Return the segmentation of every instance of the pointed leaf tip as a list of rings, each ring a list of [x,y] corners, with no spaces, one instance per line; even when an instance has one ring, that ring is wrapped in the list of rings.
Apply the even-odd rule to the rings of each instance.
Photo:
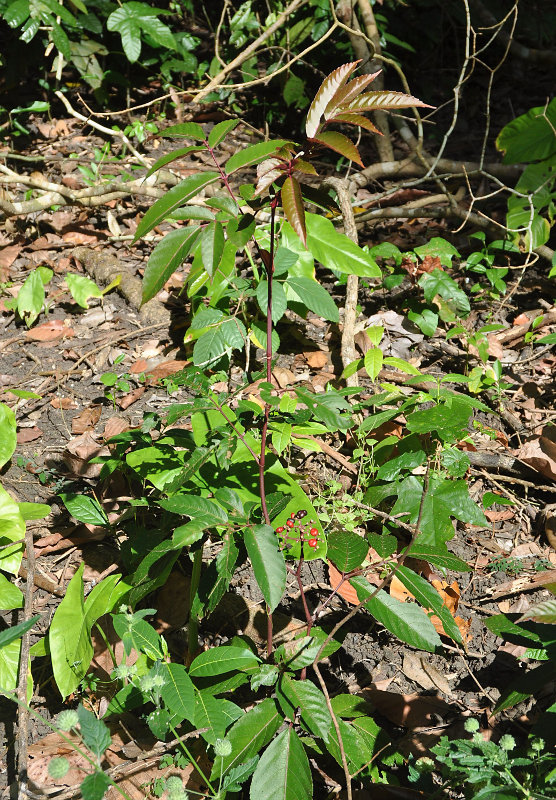
[[[345,84],[349,77],[361,61],[356,61],[342,65],[325,78],[314,98],[308,112],[306,122],[306,134],[309,139],[313,138],[317,132],[322,115],[330,102],[338,90]]]

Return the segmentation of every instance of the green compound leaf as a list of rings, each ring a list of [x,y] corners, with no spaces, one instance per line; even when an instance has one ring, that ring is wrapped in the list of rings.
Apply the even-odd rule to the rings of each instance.
[[[208,171],[189,176],[172,188],[161,198],[154,203],[144,216],[138,227],[134,238],[134,242],[143,236],[172,214],[178,208],[186,203],[204,188],[220,178],[219,172]]]
[[[214,126],[210,132],[208,139],[209,147],[213,148],[217,147],[232,130],[239,124],[240,120],[238,119],[233,119],[229,120],[224,120]]]
[[[190,677],[209,677],[223,674],[237,670],[246,670],[257,666],[261,660],[247,648],[223,645],[202,653],[196,657],[190,667],[189,672]]]
[[[287,674],[283,674],[279,684],[278,697],[285,713],[291,721],[295,721],[295,715],[298,708],[300,709],[303,721],[307,726],[313,735],[320,737],[326,743],[328,742],[330,729],[332,725],[332,718],[327,706],[325,696],[315,684],[308,680],[303,681],[295,680]]]
[[[251,528],[246,528],[244,535],[244,541],[253,569],[255,577],[270,611],[274,610],[282,598],[286,583],[286,569],[284,556],[278,545],[278,539],[273,528],[267,525],[258,525]]]
[[[109,521],[102,507],[96,499],[88,496],[69,493],[60,493],[59,495],[70,514],[79,521],[88,524],[103,526],[109,526]]]
[[[307,237],[307,247],[312,256],[325,266],[345,274],[354,274],[363,277],[381,277],[381,271],[370,255],[352,241],[344,234],[338,233],[330,220],[322,216],[306,213]]]
[[[162,672],[165,679],[165,683],[161,690],[161,696],[169,711],[180,718],[180,722],[186,719],[193,724],[195,717],[195,689],[185,667],[179,664],[173,663],[163,665]]]
[[[442,598],[436,590],[426,579],[404,566],[401,566],[396,569],[396,576],[413,595],[416,599],[425,609],[433,611],[440,619],[446,635],[459,644],[463,644],[461,633],[451,613],[444,603]]]
[[[106,791],[110,785],[110,781],[105,772],[97,771],[85,778],[81,784],[80,789],[82,800],[102,800]]]
[[[250,789],[250,800],[310,800],[313,796],[313,789],[310,765],[302,743],[291,726],[276,737],[262,755],[253,776]]]
[[[316,281],[306,277],[300,277],[290,276],[286,283],[287,288],[294,292],[298,296],[300,302],[310,310],[322,317],[333,322],[339,322],[339,312],[336,304],[326,289]]]
[[[332,531],[328,536],[328,557],[340,572],[346,573],[359,567],[365,559],[369,550],[369,546],[366,540],[355,533],[348,531]]]
[[[205,691],[196,692],[195,701],[195,726],[200,729],[206,728],[210,729],[201,734],[207,743],[214,744],[218,738],[223,738],[228,727],[243,715],[243,710],[231,701],[221,698],[216,698],[211,694],[209,689]]]
[[[241,717],[229,730],[226,737],[232,743],[232,752],[227,756],[217,756],[214,763],[210,778],[211,781],[219,779],[221,775],[247,761],[259,752],[272,738],[277,730],[283,722],[283,717],[273,700],[265,699]]]
[[[435,652],[441,645],[441,640],[431,621],[423,609],[414,604],[403,603],[380,589],[375,595],[375,587],[371,586],[364,577],[356,577],[349,580],[356,590],[359,601],[365,601],[365,606],[372,616],[399,639],[414,647],[430,652]]]
[[[258,163],[268,157],[287,143],[286,140],[279,139],[271,141],[258,143],[237,151],[227,162],[225,168],[227,176],[241,168]]]
[[[189,226],[184,229],[171,231],[156,245],[149,258],[143,277],[142,304],[150,300],[161,290],[168,279],[183,263],[195,246],[201,233],[201,229],[197,226]]]

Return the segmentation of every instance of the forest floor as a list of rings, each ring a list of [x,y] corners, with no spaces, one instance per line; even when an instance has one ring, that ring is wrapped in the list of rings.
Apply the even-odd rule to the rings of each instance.
[[[146,314],[115,289],[80,308],[67,290],[67,273],[86,274],[104,288],[113,274],[124,273],[133,281],[141,277],[152,243],[129,244],[147,202],[128,198],[94,209],[60,208],[9,221],[0,237],[0,316],[0,382],[2,401],[17,410],[18,440],[16,454],[1,476],[4,487],[19,501],[48,503],[52,511],[46,519],[32,523],[36,559],[33,610],[41,615],[35,639],[46,629],[69,581],[83,561],[86,587],[120,568],[118,549],[102,527],[73,522],[57,496],[57,492],[96,490],[100,467],[89,459],[108,452],[106,442],[113,435],[140,425],[146,412],[160,412],[188,396],[187,386],[179,385],[179,372],[190,362],[191,352],[183,344],[187,303],[180,294],[188,267],[177,270]],[[523,649],[506,644],[489,632],[483,621],[495,612],[521,613],[549,593],[541,586],[556,579],[556,429],[553,424],[556,389],[556,356],[553,349],[533,345],[526,335],[537,316],[545,315],[538,332],[551,333],[555,324],[554,283],[546,280],[546,265],[539,261],[525,271],[509,269],[507,294],[474,306],[466,323],[469,337],[485,322],[500,324],[500,329],[488,335],[489,353],[503,365],[506,388],[500,404],[491,398],[492,413],[477,412],[467,447],[472,462],[467,478],[472,498],[480,500],[486,490],[506,497],[512,504],[486,509],[488,529],[458,523],[450,549],[474,568],[467,574],[451,575],[441,591],[465,633],[467,651],[447,644],[442,656],[424,656],[380,628],[369,635],[365,618],[354,618],[343,647],[327,664],[331,685],[361,693],[373,706],[381,724],[402,742],[402,751],[423,754],[443,734],[453,739],[463,734],[462,710],[480,717],[492,707],[512,677],[524,670]],[[409,277],[396,294],[362,287],[360,319],[385,326],[387,354],[408,359],[422,371],[442,376],[478,362],[460,338],[447,340],[440,330],[430,338],[403,327],[402,299],[413,287]],[[341,377],[338,327],[310,313],[306,319],[284,320],[279,328],[283,345],[273,374],[277,384],[300,383],[318,392]],[[286,461],[334,524],[350,515],[355,528],[365,525],[364,513],[348,502],[357,487],[360,466],[333,437],[323,437],[324,453],[292,450]],[[28,143],[25,155],[43,158],[48,178],[76,187],[85,185],[78,166],[95,163],[102,138],[84,135],[74,119],[36,120],[37,137]],[[443,221],[386,220],[360,230],[360,245],[389,241],[407,252],[439,235],[459,248],[467,239]],[[156,778],[158,754],[148,755],[155,741],[125,725],[111,764],[120,764],[126,790],[137,792]],[[149,604],[157,608],[156,623],[177,653],[185,646],[183,630],[187,617],[187,571],[181,565]],[[46,290],[45,309],[30,327],[5,307],[34,268],[41,266],[54,271]],[[44,766],[57,744],[42,723],[31,717],[29,750],[36,787],[53,789]],[[249,571],[239,574],[233,589],[245,605],[234,612],[238,630],[250,630],[263,641],[256,624],[244,620],[247,608],[262,601]],[[505,730],[511,717],[526,730],[540,710],[552,702],[554,686],[547,686],[543,695],[521,703],[491,727]],[[45,671],[45,682],[36,681],[33,708],[48,720],[65,707]],[[91,704],[103,708],[102,682],[111,670],[107,652],[98,641],[88,694]],[[327,564],[313,562],[305,568],[309,603],[316,603],[330,586]],[[5,788],[13,781],[12,741],[16,711],[4,704],[5,739],[1,765]],[[285,630],[303,615],[296,583],[279,609]],[[217,613],[202,633],[209,641],[230,635]],[[331,617],[349,610],[349,601],[337,596],[331,606]],[[118,495],[118,485],[101,488],[106,510]],[[403,382],[405,375],[387,370],[377,380]],[[99,164],[99,173],[122,170],[122,162]],[[333,294],[341,305],[343,289],[329,277]],[[370,379],[360,376],[364,393],[374,392]],[[71,797],[71,772],[65,780],[63,797]],[[147,157],[157,156],[151,139],[143,151]],[[19,575],[23,586],[27,575],[25,559]],[[115,373],[118,380],[110,387],[105,375]]]

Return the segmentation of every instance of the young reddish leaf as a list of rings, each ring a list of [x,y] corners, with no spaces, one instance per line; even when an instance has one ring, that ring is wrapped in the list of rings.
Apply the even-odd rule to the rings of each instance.
[[[282,205],[285,214],[289,222],[305,246],[306,244],[306,235],[305,214],[302,196],[300,186],[297,180],[291,176],[286,179],[281,191]]]
[[[339,109],[340,113],[356,111],[357,112],[373,110],[377,109],[384,110],[419,106],[420,107],[433,107],[412,96],[399,92],[382,91],[380,92],[371,92],[361,95]]]
[[[358,76],[340,89],[334,96],[326,108],[324,114],[326,120],[330,119],[338,108],[347,104],[355,98],[359,94],[380,74],[380,70],[372,74]]]
[[[259,195],[263,192],[275,181],[283,175],[282,169],[284,162],[277,158],[270,158],[260,163],[257,167],[257,176],[258,178],[256,186],[255,196]]]
[[[360,114],[344,112],[343,113],[339,113],[330,120],[332,122],[343,122],[348,124],[357,125],[373,133],[383,135],[379,129],[367,118]]]
[[[306,122],[306,134],[308,138],[313,139],[318,129],[321,117],[330,102],[334,97],[336,93],[346,82],[359,63],[358,61],[342,65],[325,78],[313,100],[309,109]]]
[[[319,133],[318,137],[315,137],[312,141],[319,143],[337,152],[341,155],[363,167],[364,167],[358,150],[354,143],[346,136],[338,132],[327,131]]]

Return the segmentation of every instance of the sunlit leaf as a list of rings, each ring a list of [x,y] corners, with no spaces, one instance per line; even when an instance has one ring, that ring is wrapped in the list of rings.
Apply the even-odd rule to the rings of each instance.
[[[324,131],[315,136],[313,141],[323,145],[328,148],[333,150],[343,156],[347,159],[356,163],[362,167],[364,166],[357,148],[351,140],[343,134],[335,131]]]
[[[316,94],[311,104],[307,115],[306,124],[306,134],[309,139],[313,139],[317,132],[322,115],[330,102],[337,92],[346,82],[360,62],[356,61],[342,65],[327,76],[324,80]]]

